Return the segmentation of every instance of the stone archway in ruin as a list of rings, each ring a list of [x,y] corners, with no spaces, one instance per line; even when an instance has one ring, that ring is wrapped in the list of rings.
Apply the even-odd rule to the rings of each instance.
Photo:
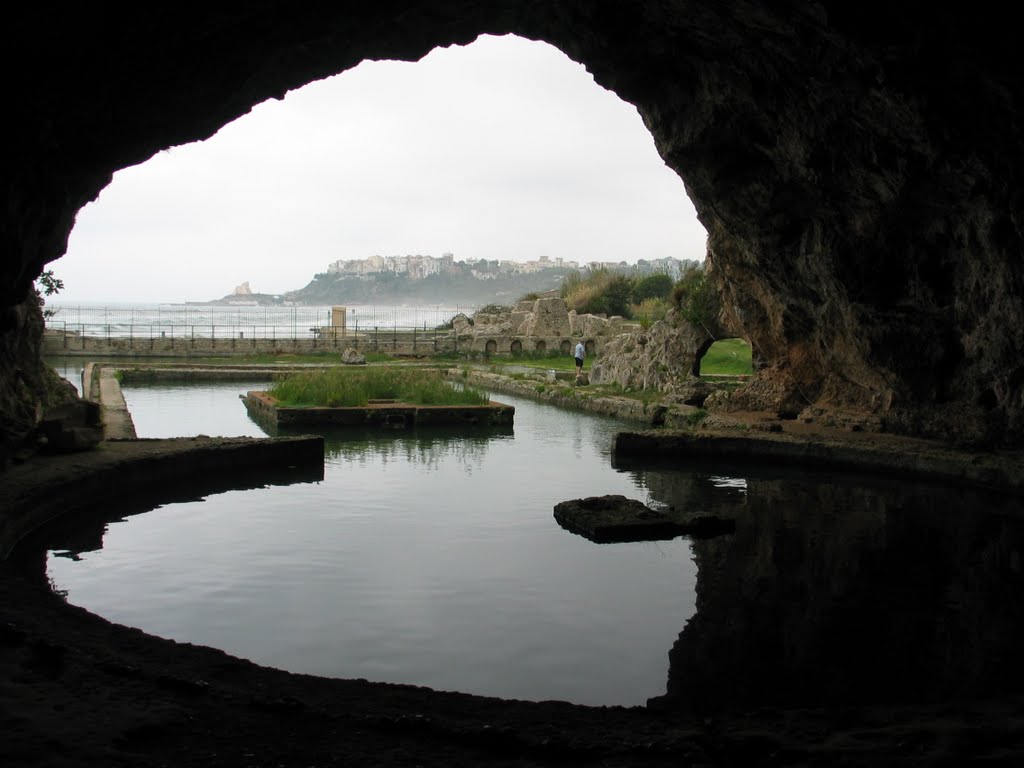
[[[418,59],[437,46],[469,42],[482,33],[513,33],[550,43],[585,65],[599,83],[638,108],[665,162],[680,174],[709,235],[708,252],[729,325],[743,330],[766,363],[745,392],[752,406],[774,407],[789,391],[826,406],[869,409],[882,415],[888,429],[999,442],[1024,443],[1024,228],[1018,222],[1024,156],[1020,122],[1008,119],[1024,96],[1024,78],[1012,27],[984,8],[917,9],[889,3],[878,14],[840,2],[710,4],[693,1],[596,3],[568,0],[541,6],[521,0],[459,3],[389,0],[300,11],[274,3],[178,14],[70,8],[55,16],[43,8],[23,7],[8,20],[9,43],[0,55],[12,76],[7,99],[19,109],[4,156],[5,205],[0,208],[4,257],[0,270],[0,396],[4,438],[15,435],[36,410],[19,399],[26,385],[41,398],[45,385],[26,367],[30,358],[39,370],[37,328],[23,303],[43,266],[63,253],[76,212],[108,184],[114,171],[143,161],[163,148],[208,137],[256,104],[371,58]]]
[[[690,372],[694,376],[700,377],[701,373],[701,363],[713,344],[720,340],[708,337],[697,347],[696,354]]]

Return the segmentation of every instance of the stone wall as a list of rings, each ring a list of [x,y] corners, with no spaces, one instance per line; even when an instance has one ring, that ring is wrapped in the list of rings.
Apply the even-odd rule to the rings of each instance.
[[[577,342],[583,341],[589,354],[601,354],[609,340],[635,324],[628,324],[620,317],[607,318],[590,314],[578,315],[575,310],[569,310],[564,300],[557,297],[544,297],[539,299],[521,301],[511,310],[495,313],[477,312],[471,319],[462,314],[453,319],[453,331],[459,345],[475,353],[509,354],[518,352],[571,354]]]

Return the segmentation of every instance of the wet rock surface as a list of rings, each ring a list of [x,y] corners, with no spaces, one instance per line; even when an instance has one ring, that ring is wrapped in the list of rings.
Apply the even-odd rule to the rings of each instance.
[[[735,521],[709,515],[679,512],[673,509],[655,510],[637,500],[620,495],[608,495],[565,501],[554,506],[554,517],[563,528],[598,543],[671,539],[681,535],[696,538],[706,538],[734,532]]]

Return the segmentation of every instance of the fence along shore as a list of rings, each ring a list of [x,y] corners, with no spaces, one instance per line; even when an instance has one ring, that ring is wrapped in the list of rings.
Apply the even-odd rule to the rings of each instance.
[[[330,307],[178,306],[159,305],[122,307],[48,305],[44,351],[51,355],[75,355],[188,356],[196,354],[269,354],[318,352],[349,348],[377,350],[403,354],[425,354],[457,350],[457,341],[446,327],[456,314],[472,315],[476,308],[455,306],[415,307],[334,306]]]

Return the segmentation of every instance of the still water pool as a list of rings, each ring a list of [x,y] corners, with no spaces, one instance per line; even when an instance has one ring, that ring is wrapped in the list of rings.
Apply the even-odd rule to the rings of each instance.
[[[172,639],[213,646],[262,664],[302,673],[424,685],[442,689],[533,700],[558,699],[590,704],[637,704],[666,691],[669,650],[694,608],[695,569],[689,540],[597,545],[562,530],[553,518],[553,505],[566,499],[616,493],[647,501],[649,496],[639,473],[611,471],[609,453],[614,433],[628,425],[502,395],[498,399],[516,406],[515,431],[504,434],[328,435],[323,481],[217,494],[196,502],[172,504],[107,525],[101,550],[50,552],[48,575],[69,601],[115,621]],[[183,387],[125,387],[125,395],[140,437],[264,434],[248,417],[238,393],[259,385],[221,384]]]
[[[680,465],[676,458],[637,463],[609,456],[613,434],[630,425],[499,395],[518,410],[511,434],[328,435],[323,481],[217,494],[197,502],[175,503],[107,525],[101,546],[89,535],[50,547],[48,575],[69,600],[111,619],[177,640],[211,645],[267,665],[326,676],[355,677],[533,700],[554,698],[589,704],[637,704],[659,695],[693,709],[931,702],[1024,691],[1024,505],[1022,499],[954,485],[924,484],[902,476],[868,477],[789,466]],[[552,509],[562,499],[621,493],[654,507],[671,506],[735,518],[736,533],[708,540],[596,545],[559,528]],[[246,384],[126,389],[126,396],[141,436],[261,434],[236,396]]]

